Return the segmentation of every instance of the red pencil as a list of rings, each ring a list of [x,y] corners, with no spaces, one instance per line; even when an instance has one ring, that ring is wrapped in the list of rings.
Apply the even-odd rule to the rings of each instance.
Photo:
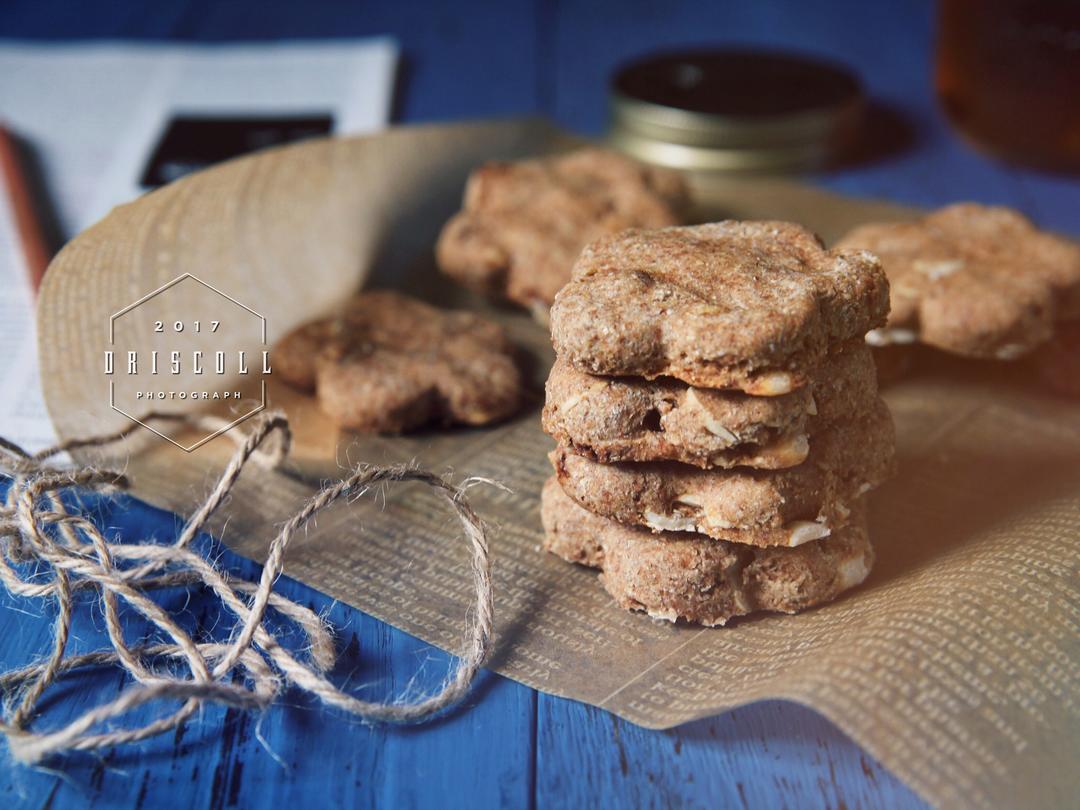
[[[8,195],[19,239],[28,267],[29,277],[33,291],[37,292],[52,255],[34,204],[34,200],[23,166],[15,139],[9,130],[0,125],[0,177]]]

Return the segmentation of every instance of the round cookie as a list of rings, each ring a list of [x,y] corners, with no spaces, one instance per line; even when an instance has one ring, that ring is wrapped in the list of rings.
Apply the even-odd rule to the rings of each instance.
[[[875,368],[869,349],[860,339],[841,344],[816,370],[809,385],[778,397],[752,397],[740,392],[695,388],[669,378],[648,381],[631,377],[598,377],[582,372],[563,359],[557,360],[547,381],[543,426],[557,441],[579,454],[601,462],[671,460],[706,468],[731,468],[739,465],[771,470],[802,464],[809,452],[808,435],[873,407],[877,396]]]
[[[602,464],[576,454],[561,445],[549,455],[562,489],[583,507],[606,518],[659,531],[691,531],[728,541],[758,546],[797,546],[826,536],[849,521],[851,506],[861,495],[883,482],[894,467],[894,430],[887,406],[878,399],[872,411],[853,422],[813,436],[810,457],[800,466],[774,471],[746,470],[701,470],[674,462],[654,462]]]
[[[643,529],[625,526],[586,511],[564,493],[555,478],[549,478],[542,492],[541,516],[545,531],[544,548],[566,560],[602,569],[601,582],[620,607],[671,621],[680,619],[708,626],[722,625],[730,618],[759,611],[792,613],[830,601],[865,580],[874,562],[861,502],[854,504],[850,524],[824,539],[795,548],[756,548],[679,532],[652,533]]]
[[[801,226],[789,223],[727,221],[691,227],[628,231],[590,243],[576,263],[572,281],[561,290],[551,311],[552,338],[557,353],[585,372],[604,375],[671,376],[695,386],[740,389],[750,394],[772,396],[788,393],[804,384],[833,344],[855,338],[884,323],[888,309],[888,285],[877,258],[862,250],[826,251],[818,238]]]
[[[572,265],[585,244],[602,235],[633,227],[661,227],[679,223],[680,210],[686,205],[686,188],[679,174],[671,170],[649,167],[607,150],[589,148],[557,156],[516,162],[490,162],[472,172],[466,187],[463,209],[446,224],[437,243],[436,256],[441,270],[461,283],[496,297],[505,298],[539,312],[546,312],[558,290],[569,280]]]
[[[856,228],[839,241],[837,248],[870,250],[880,257],[891,284],[891,310],[886,327],[867,336],[874,346],[919,341],[959,355],[1010,360],[1026,354],[1052,336],[1055,321],[1080,318],[1080,245],[1041,231],[1018,212],[1005,208],[963,203],[947,206],[915,222],[867,224]]]
[[[470,313],[445,311],[392,291],[369,291],[352,298],[335,316],[296,328],[276,345],[272,355],[278,374],[301,390],[315,390],[320,406],[340,427],[361,431],[394,433],[412,429],[430,422],[483,424],[507,417],[519,407],[523,384],[503,328]]]

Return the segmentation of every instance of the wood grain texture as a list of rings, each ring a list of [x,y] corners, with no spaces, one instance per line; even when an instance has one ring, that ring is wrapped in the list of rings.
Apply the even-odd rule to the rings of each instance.
[[[280,705],[260,715],[209,706],[181,729],[137,747],[117,749],[103,756],[76,754],[63,760],[63,776],[48,768],[6,767],[0,789],[20,806],[125,807],[184,806],[217,808],[243,806],[273,799],[287,806],[322,805],[421,807],[445,795],[445,806],[527,806],[531,799],[536,698],[532,691],[486,672],[464,708],[429,726],[397,729],[360,724],[353,718],[327,711],[300,693],[288,692]],[[343,656],[333,676],[362,695],[384,699],[436,686],[451,663],[446,655],[293,581],[284,579],[278,587],[292,598],[325,614],[338,631]],[[0,666],[8,667],[47,647],[51,613],[40,603],[13,600],[6,595],[0,601]],[[97,523],[130,539],[140,536],[170,537],[179,524],[174,516],[127,498],[114,501],[90,499]],[[62,682],[46,705],[45,727],[58,724],[115,693],[123,681],[115,671],[107,671]],[[231,625],[203,593],[173,591],[162,599],[164,605],[219,638]],[[75,649],[83,651],[108,646],[100,613],[83,608],[74,627]],[[257,576],[258,567],[203,537],[200,547],[235,575]],[[142,621],[127,622],[127,638],[135,640],[148,629]]]
[[[643,731],[592,708],[535,693],[497,677],[487,676],[465,709],[429,727],[396,731],[364,727],[291,700],[259,719],[209,708],[179,734],[98,760],[84,755],[64,762],[65,774],[7,766],[0,778],[0,795],[12,806],[84,807],[285,806],[654,806],[658,807],[759,806],[903,807],[920,805],[919,799],[818,716],[792,704],[760,704],[664,733]],[[901,148],[872,161],[812,179],[835,190],[926,205],[964,198],[1018,205],[1048,227],[1076,232],[1080,187],[1074,180],[1012,169],[970,150],[949,130],[931,95],[932,2],[896,0],[815,4],[778,0],[744,3],[548,2],[372,4],[347,8],[329,0],[301,4],[199,0],[160,0],[152,5],[62,0],[8,0],[0,17],[0,36],[46,39],[128,38],[209,42],[392,33],[405,53],[396,111],[407,122],[544,112],[565,126],[593,135],[603,131],[607,74],[618,62],[652,48],[710,41],[761,43],[835,55],[856,67],[885,114],[879,125]],[[354,611],[327,605],[323,596],[285,580],[285,594],[328,609],[350,647],[341,677],[376,698],[399,693],[419,664],[425,664],[421,683],[432,684],[446,668],[446,656]],[[0,665],[23,663],[44,646],[48,624],[40,606],[13,603],[0,600]],[[123,501],[101,518],[124,533],[173,530],[173,518],[138,504]],[[72,683],[56,696],[57,707],[70,714],[120,685],[113,673]],[[100,616],[84,616],[78,641],[90,648],[102,640]],[[258,741],[257,730],[284,767]],[[187,609],[199,619],[197,599]]]
[[[791,704],[770,701],[666,732],[645,731],[592,707],[544,695],[486,673],[466,705],[428,726],[401,729],[369,726],[322,708],[293,691],[262,716],[209,706],[180,730],[132,748],[117,749],[105,755],[76,754],[46,768],[7,767],[0,779],[0,792],[21,807],[245,807],[271,800],[301,807],[314,802],[331,807],[540,807],[593,806],[604,800],[635,807],[764,806],[811,804],[840,807],[905,806],[916,802],[908,790],[817,714]],[[384,698],[434,686],[450,664],[447,655],[283,577],[278,588],[287,596],[325,614],[338,631],[344,655],[333,675],[365,696]],[[4,597],[0,598],[0,667],[15,665],[46,646],[51,616],[42,605]],[[114,501],[90,499],[95,521],[131,541],[138,536],[169,537],[180,524],[176,517],[125,497]],[[59,723],[114,693],[124,682],[115,671],[64,681],[47,704],[46,724]],[[170,592],[162,603],[219,637],[229,631],[209,597]],[[87,650],[107,644],[100,613],[83,609],[75,628],[76,649]],[[253,576],[259,568],[204,536],[199,546],[235,575]],[[138,639],[146,626],[134,621],[127,624],[128,639]]]

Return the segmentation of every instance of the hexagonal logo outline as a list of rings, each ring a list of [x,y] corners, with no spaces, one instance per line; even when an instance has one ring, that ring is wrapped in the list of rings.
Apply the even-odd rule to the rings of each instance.
[[[115,320],[185,280],[190,279],[259,318],[262,344],[266,345],[266,320],[264,316],[227,294],[189,272],[186,272],[111,315],[109,322],[109,345],[115,345]],[[115,404],[115,382],[110,379],[110,408],[169,442],[180,449],[190,453],[244,421],[266,409],[266,379],[261,381],[261,402],[257,407],[189,446],[184,445],[127,412]]]

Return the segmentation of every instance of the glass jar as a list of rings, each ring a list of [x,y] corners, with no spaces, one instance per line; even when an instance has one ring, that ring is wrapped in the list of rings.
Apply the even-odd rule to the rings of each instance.
[[[976,144],[1008,160],[1044,168],[1074,172],[1080,171],[1080,3],[1075,0],[940,0],[936,69],[936,89],[944,109],[955,126]]]

